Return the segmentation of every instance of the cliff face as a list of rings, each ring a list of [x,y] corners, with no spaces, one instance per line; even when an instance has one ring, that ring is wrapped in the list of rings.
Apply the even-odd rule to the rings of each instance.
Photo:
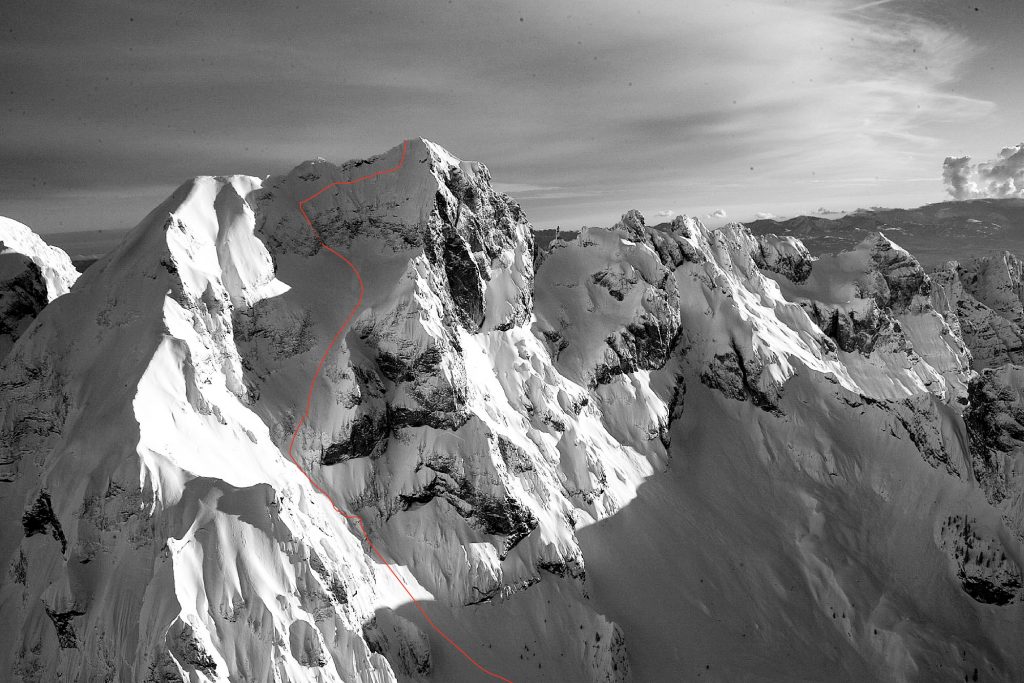
[[[1015,476],[1002,453],[1014,451],[1013,430],[977,410],[1013,415],[1015,399],[972,378],[964,340],[932,302],[933,282],[911,255],[880,236],[834,258],[815,260],[795,238],[755,237],[739,224],[712,231],[690,217],[652,228],[633,210],[610,228],[587,227],[539,248],[516,201],[492,189],[488,169],[417,138],[372,159],[339,165],[313,160],[278,178],[202,177],[185,184],[23,331],[0,371],[0,504],[8,521],[0,532],[2,661],[24,681],[97,674],[124,680],[472,680],[481,676],[409,603],[414,595],[438,626],[486,668],[514,680],[662,680],[710,657],[723,680],[751,675],[753,663],[729,653],[745,648],[796,676],[815,678],[839,667],[852,678],[892,672],[902,679],[961,665],[943,646],[972,637],[976,663],[1000,674],[1020,673],[1007,653],[1021,632],[982,620],[983,609],[1018,610],[1020,560]],[[932,581],[889,586],[857,557]],[[795,658],[777,653],[822,635],[829,646]],[[922,627],[903,631],[894,615],[912,610],[928,617]],[[359,517],[388,567],[336,507]],[[744,561],[759,565],[759,572],[724,573]],[[752,623],[763,629],[756,640],[736,635]],[[717,570],[705,586],[694,562]],[[323,352],[351,314],[331,353]],[[692,633],[677,624],[707,622]]]
[[[1024,305],[1021,298],[1022,286],[1022,265],[1018,258],[1007,251],[998,256],[986,256],[962,262],[952,261],[946,263],[932,275],[937,286],[933,294],[934,304],[952,324],[958,327],[967,345],[971,348],[976,369],[994,368],[1009,363],[1019,364],[1024,361]]]

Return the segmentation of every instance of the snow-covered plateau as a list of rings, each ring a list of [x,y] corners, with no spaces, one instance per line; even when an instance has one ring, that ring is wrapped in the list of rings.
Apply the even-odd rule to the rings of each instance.
[[[278,177],[198,177],[182,185],[110,252],[79,275],[67,257],[17,222],[0,218],[0,666],[15,681],[583,681],[1012,681],[1024,679],[1024,367],[1024,266],[1011,254],[950,261],[929,273],[913,255],[877,231],[840,253],[815,256],[793,235],[754,234],[737,223],[714,230],[687,216],[655,227],[631,210],[617,224],[556,235],[539,248],[520,205],[491,186],[489,170],[415,138],[374,158],[337,165],[318,158]]]

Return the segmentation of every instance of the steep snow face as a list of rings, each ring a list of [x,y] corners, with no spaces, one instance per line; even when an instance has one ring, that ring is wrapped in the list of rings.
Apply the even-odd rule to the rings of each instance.
[[[123,680],[395,680],[393,668],[363,640],[362,627],[380,607],[405,601],[383,570],[366,558],[360,539],[277,448],[266,425],[249,408],[233,334],[232,312],[287,290],[274,276],[270,256],[254,234],[255,218],[246,198],[260,185],[259,179],[238,176],[191,180],[148,216],[117,250],[97,263],[71,292],[50,304],[9,356],[0,376],[4,398],[0,414],[0,502],[9,521],[0,537],[0,557],[9,570],[0,593],[3,615],[3,667],[22,680],[51,680],[87,674]],[[412,577],[404,576],[412,591],[425,595]]]
[[[983,257],[964,262],[948,262],[931,275],[937,286],[933,294],[934,306],[943,313],[951,325],[958,326],[963,337],[972,352],[975,368],[979,370],[1004,364],[1024,362],[1024,306],[1022,296],[1024,266],[1018,258],[1007,252],[999,256]]]
[[[49,246],[26,226],[8,218],[0,217],[0,360],[4,357],[18,338],[46,304],[69,291],[79,275],[67,254],[58,248]]]

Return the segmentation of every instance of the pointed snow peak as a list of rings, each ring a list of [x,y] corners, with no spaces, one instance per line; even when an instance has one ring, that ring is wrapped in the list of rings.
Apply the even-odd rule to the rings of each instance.
[[[840,257],[846,256],[859,262],[865,275],[859,282],[862,296],[874,298],[880,307],[893,307],[900,309],[910,305],[915,296],[928,296],[931,289],[931,281],[919,261],[907,251],[889,239],[879,231],[866,238],[849,252],[843,252]]]
[[[624,214],[618,223],[613,226],[613,230],[617,230],[625,233],[632,239],[642,241],[646,238],[645,219],[643,215],[639,210],[631,209]]]
[[[310,187],[302,189],[319,190],[332,183],[343,185],[359,183],[371,177],[396,174],[406,177],[426,173],[432,173],[447,176],[457,169],[477,180],[490,183],[491,177],[485,165],[479,162],[462,160],[442,146],[422,137],[417,137],[404,140],[382,153],[364,158],[359,158],[337,163],[320,156],[304,161],[284,177],[297,179]]]
[[[150,278],[167,276],[189,296],[200,297],[211,287],[237,305],[249,304],[281,290],[283,286],[274,280],[272,260],[262,243],[254,236],[255,216],[250,201],[263,182],[258,178],[242,175],[226,176],[198,176],[185,182],[137,225],[118,247],[91,269],[88,282],[119,280],[127,288],[143,274]]]
[[[908,258],[916,262],[916,259],[905,249],[887,237],[881,232],[874,232],[862,240],[859,244],[853,247],[852,251],[864,250],[871,254],[874,260],[886,260],[890,258]],[[892,253],[892,256],[885,255]]]
[[[312,257],[328,244],[332,249],[353,250],[368,248],[377,253],[408,252],[414,258],[421,254],[429,265],[438,269],[435,276],[450,289],[451,306],[445,305],[471,331],[522,324],[529,316],[532,281],[533,236],[529,224],[518,203],[491,187],[489,170],[479,162],[463,161],[439,145],[423,138],[412,138],[378,156],[337,165],[304,163],[286,175],[269,179],[254,197],[258,234],[274,256],[289,254]]]
[[[690,237],[694,231],[698,228],[699,221],[685,214],[681,214],[673,218],[671,222],[671,231],[675,234],[685,237]]]
[[[429,154],[432,161],[432,166],[436,171],[440,167],[446,169],[452,169],[457,168],[476,182],[489,184],[491,180],[491,175],[486,165],[480,162],[462,160],[440,145],[423,138],[416,138],[409,142],[412,150],[416,150],[422,145]]]
[[[440,145],[423,138],[413,138],[404,141],[380,155],[338,164],[327,162],[304,162],[285,175],[269,178],[255,198],[263,235],[272,249],[311,254],[319,249],[316,237],[302,226],[302,217],[296,209],[301,202],[304,216],[311,221],[321,239],[338,247],[359,236],[378,238],[397,249],[421,245],[428,236],[428,223],[443,233],[442,226],[462,230],[464,221],[473,221],[482,229],[512,223],[525,223],[525,217],[517,203],[499,197],[491,186],[491,176],[485,164],[460,159]],[[481,241],[490,242],[485,234]]]

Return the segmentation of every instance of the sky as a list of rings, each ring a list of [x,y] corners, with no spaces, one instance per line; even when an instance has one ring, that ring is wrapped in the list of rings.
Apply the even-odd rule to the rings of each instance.
[[[654,223],[678,213],[714,217],[710,222],[873,206],[912,206],[948,199],[942,178],[945,156],[989,158],[1024,139],[1024,92],[1018,72],[1024,61],[1024,13],[1015,0],[653,0],[649,1],[465,0],[284,1],[66,2],[5,0],[0,11],[0,212],[43,233],[131,227],[178,185],[194,175],[243,173],[260,176],[286,172],[305,159],[321,156],[336,162],[378,154],[415,135],[434,140],[462,158],[485,162],[497,187],[517,198],[536,227],[609,225],[630,208],[639,208]]]

